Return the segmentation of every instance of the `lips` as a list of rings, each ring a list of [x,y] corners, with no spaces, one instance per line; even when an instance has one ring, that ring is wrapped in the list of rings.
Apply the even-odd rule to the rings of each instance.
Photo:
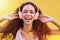
[[[28,22],[32,20],[32,18],[26,18],[24,19]]]

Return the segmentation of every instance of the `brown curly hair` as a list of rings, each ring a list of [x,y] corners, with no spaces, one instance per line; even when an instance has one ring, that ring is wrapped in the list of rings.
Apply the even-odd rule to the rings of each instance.
[[[37,35],[39,40],[48,40],[46,38],[46,34],[49,34],[50,32],[50,31],[46,23],[41,22],[39,19],[33,21],[33,27],[32,25],[33,29],[33,30]],[[7,33],[12,33],[14,35],[14,39],[19,28],[23,28],[23,24],[24,24],[22,19],[18,19],[20,18],[13,20],[12,20],[6,28],[4,32],[6,36]],[[19,11],[19,9],[20,7],[20,11],[22,11],[22,10],[25,5],[29,5],[29,4],[33,6],[35,8],[35,12],[37,12],[37,10],[38,10],[39,14],[39,15],[43,13],[41,11],[40,9],[39,11],[37,7],[34,3],[30,2],[25,2],[27,3],[23,3],[22,5],[16,9],[16,13],[20,12]]]

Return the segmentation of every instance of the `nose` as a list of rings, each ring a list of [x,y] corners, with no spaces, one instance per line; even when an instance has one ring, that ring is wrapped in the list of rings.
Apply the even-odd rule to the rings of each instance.
[[[26,17],[31,17],[31,13],[29,11],[26,15]]]
[[[28,16],[31,15],[29,11],[27,14]]]

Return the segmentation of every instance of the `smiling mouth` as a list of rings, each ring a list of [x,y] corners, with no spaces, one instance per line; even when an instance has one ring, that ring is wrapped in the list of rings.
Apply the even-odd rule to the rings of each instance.
[[[32,20],[32,18],[26,18],[24,19],[28,22]]]

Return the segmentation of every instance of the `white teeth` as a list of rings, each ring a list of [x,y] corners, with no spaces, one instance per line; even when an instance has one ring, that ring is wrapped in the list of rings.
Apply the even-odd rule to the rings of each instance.
[[[24,18],[27,20],[31,20],[31,18]]]
[[[28,22],[32,20],[31,18],[29,19],[30,18],[26,18],[24,19]]]
[[[30,19],[25,19],[28,20],[32,20]]]

